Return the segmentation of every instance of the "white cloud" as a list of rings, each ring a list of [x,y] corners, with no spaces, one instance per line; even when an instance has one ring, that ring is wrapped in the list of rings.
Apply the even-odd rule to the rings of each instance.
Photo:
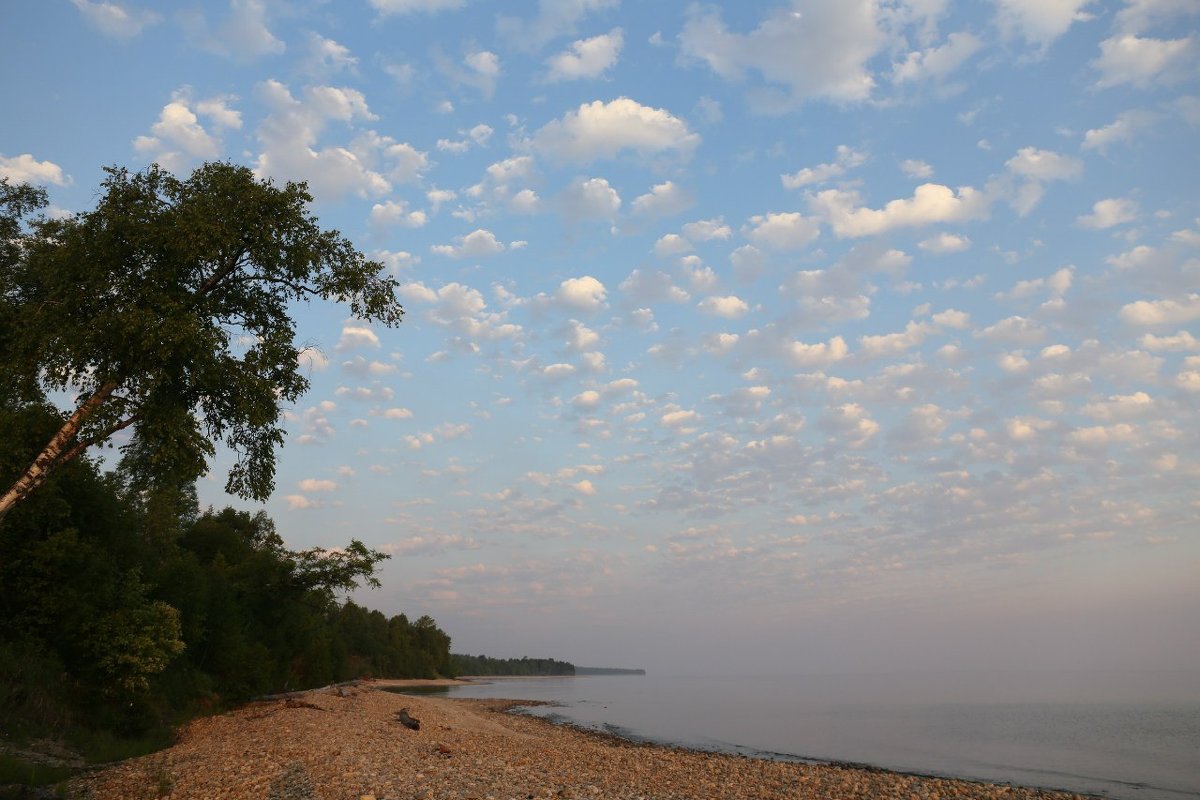
[[[835,177],[843,175],[847,170],[862,165],[869,158],[865,152],[855,150],[845,145],[838,145],[835,162],[820,164],[814,167],[808,167],[791,174],[781,174],[781,182],[785,188],[794,189],[809,185],[823,183]]]
[[[918,246],[925,251],[938,254],[945,254],[962,252],[970,248],[972,242],[967,237],[949,233],[943,232],[933,237],[919,242]]]
[[[545,366],[541,370],[542,377],[552,380],[559,380],[564,379],[575,373],[577,370],[575,366],[567,363],[556,363]]]
[[[703,242],[715,240],[728,240],[732,235],[732,229],[720,218],[700,220],[687,223],[682,226],[682,233],[691,241],[698,241]]]
[[[458,259],[465,258],[480,258],[490,256],[505,251],[505,246],[502,242],[498,241],[493,233],[485,229],[478,229],[465,235],[455,237],[453,245],[435,245],[430,248],[433,253]]]
[[[613,159],[624,151],[632,151],[645,158],[671,151],[687,159],[700,141],[699,135],[690,131],[686,123],[663,109],[651,108],[623,96],[607,103],[598,100],[580,105],[577,110],[567,112],[561,119],[551,121],[536,132],[528,143],[534,150],[556,161],[586,164],[601,159]]]
[[[1136,440],[1136,428],[1126,423],[1121,423],[1111,426],[1097,426],[1078,428],[1070,432],[1067,436],[1068,441],[1078,446],[1089,448],[1101,448],[1110,444],[1129,443]]]
[[[300,350],[297,354],[297,362],[302,369],[312,372],[318,372],[322,371],[328,367],[329,361],[328,357],[321,351],[315,347],[310,346]]]
[[[1184,368],[1177,374],[1175,382],[1181,389],[1190,392],[1200,393],[1200,357],[1193,356],[1185,359]]]
[[[621,0],[539,0],[537,16],[528,20],[504,16],[498,18],[496,23],[497,31],[516,47],[528,51],[536,51],[555,38],[577,34],[579,25],[587,15],[593,12],[616,8]]]
[[[966,312],[961,311],[954,309],[948,309],[932,315],[931,319],[938,326],[956,329],[964,329],[970,326],[970,315]]]
[[[391,190],[391,183],[378,169],[371,166],[370,161],[390,158],[386,150],[396,144],[386,137],[368,136],[359,138],[353,146],[317,146],[320,135],[331,121],[350,123],[360,120],[369,121],[376,118],[370,111],[362,94],[353,89],[324,86],[306,87],[302,100],[295,98],[284,84],[273,79],[259,85],[259,94],[269,114],[256,133],[263,148],[256,161],[255,170],[258,176],[307,181],[311,190],[319,197],[338,197],[349,194],[365,197],[382,195]]]
[[[1027,41],[1045,48],[1062,35],[1076,22],[1090,20],[1092,16],[1083,10],[1093,4],[1094,0],[998,0],[997,24],[1007,35],[1018,34]]]
[[[911,178],[924,179],[930,178],[934,173],[933,167],[925,161],[914,159],[907,159],[899,163],[900,167],[904,174]]]
[[[769,110],[795,106],[809,99],[819,98],[842,102],[868,100],[875,83],[867,63],[886,42],[886,37],[876,24],[876,4],[867,0],[849,0],[833,3],[810,0],[794,0],[790,7],[774,10],[751,32],[743,34],[730,31],[715,9],[696,6],[691,11],[679,37],[681,57],[706,63],[711,70],[729,81],[742,80],[748,70],[759,72],[769,88],[752,91],[752,98]]]
[[[184,12],[185,25],[189,28],[193,37],[201,47],[211,52],[238,60],[248,61],[265,56],[282,54],[286,48],[285,44],[271,32],[267,24],[267,8],[263,0],[230,0],[230,14],[223,23],[214,30],[210,30],[204,18],[197,12]]]
[[[868,357],[897,356],[921,344],[930,333],[934,332],[935,328],[927,323],[910,321],[906,326],[905,331],[879,335],[865,335],[860,337],[859,341],[862,354]]]
[[[318,507],[318,504],[302,495],[293,494],[283,497],[290,510],[305,510]]]
[[[842,336],[834,336],[826,343],[808,344],[796,340],[788,345],[788,353],[796,366],[806,368],[821,368],[826,367],[847,357],[849,349]]]
[[[367,326],[355,323],[346,323],[343,328],[339,342],[336,347],[339,352],[365,346],[380,348],[381,343],[377,334]]]
[[[669,216],[679,214],[695,203],[694,198],[677,184],[672,181],[667,181],[663,183],[654,185],[649,192],[635,198],[631,204],[631,210],[636,215]]]
[[[1025,146],[1006,162],[1006,167],[1015,174],[1037,181],[1066,180],[1077,178],[1082,174],[1082,163],[1078,159],[1051,151]]]
[[[690,294],[685,290],[675,285],[670,275],[660,271],[645,271],[635,268],[626,279],[620,283],[618,288],[634,303],[645,304],[664,302],[682,303],[690,300]]]
[[[1019,316],[1011,316],[979,331],[977,335],[982,338],[997,342],[1020,346],[1032,346],[1041,342],[1046,334],[1045,328],[1033,320]]]
[[[129,8],[113,2],[82,0],[71,0],[87,20],[105,35],[119,39],[130,39],[139,35],[144,29],[160,22],[163,18],[157,13]]]
[[[621,28],[614,28],[609,33],[573,42],[570,48],[548,59],[549,72],[547,79],[552,82],[597,78],[617,63],[623,44],[623,32]]]
[[[1103,127],[1086,131],[1081,146],[1084,151],[1093,150],[1103,153],[1111,146],[1117,143],[1128,143],[1134,141],[1135,137],[1153,123],[1155,115],[1149,112],[1136,110],[1121,112],[1113,122]]]
[[[371,223],[380,228],[393,227],[421,228],[427,223],[427,216],[425,212],[420,210],[409,210],[407,201],[386,201],[388,202],[373,205],[370,214]]]
[[[569,218],[577,220],[588,219],[612,219],[619,213],[622,202],[618,194],[604,178],[592,178],[588,179],[578,179],[572,182],[562,195],[560,201],[563,213]]]
[[[418,150],[408,143],[400,143],[389,137],[379,136],[372,131],[357,138],[351,145],[351,150],[365,165],[382,169],[388,178],[399,183],[419,183],[424,175],[432,166],[426,153]],[[376,165],[377,161],[387,163]]]
[[[1200,294],[1191,293],[1181,299],[1167,299],[1155,301],[1142,300],[1124,305],[1120,311],[1119,316],[1124,322],[1134,325],[1148,327],[1183,324],[1200,318]]]
[[[730,254],[729,258],[736,279],[745,283],[750,283],[756,280],[765,271],[767,262],[766,256],[754,244],[748,244],[739,247]]]
[[[466,4],[466,0],[368,0],[369,4],[382,15],[406,15],[416,13],[433,13],[461,8]]]
[[[1094,230],[1102,230],[1133,221],[1137,216],[1137,204],[1131,200],[1124,198],[1111,198],[1099,201],[1093,204],[1093,214],[1077,216],[1077,223],[1082,227]]]
[[[1200,340],[1196,339],[1191,333],[1185,330],[1180,330],[1174,334],[1160,337],[1149,333],[1142,336],[1139,341],[1141,346],[1152,351],[1200,351]]]
[[[854,403],[848,403],[828,409],[822,421],[823,426],[843,435],[845,443],[850,447],[859,448],[866,446],[880,430],[880,425],[870,418],[866,410],[861,405]]]
[[[65,187],[71,183],[71,178],[65,174],[60,166],[48,160],[38,161],[30,154],[26,153],[11,158],[0,155],[0,176],[9,179],[12,183],[47,184],[52,184]]]
[[[697,307],[703,313],[728,319],[735,319],[744,315],[749,311],[749,305],[738,296],[715,296],[709,297],[700,302]]]
[[[337,483],[331,480],[309,478],[298,481],[297,488],[303,492],[328,492],[337,490],[339,488]]]
[[[1021,442],[1029,442],[1037,439],[1041,432],[1051,429],[1054,423],[1035,417],[1014,417],[1005,422],[1005,431],[1010,440]]]
[[[1095,85],[1100,88],[1128,85],[1144,89],[1156,83],[1171,83],[1182,77],[1184,67],[1196,58],[1196,40],[1194,36],[1170,40],[1139,37],[1131,34],[1125,34],[1108,39],[1100,43],[1101,55],[1090,64],[1100,73]]]
[[[692,243],[685,238],[677,234],[664,234],[657,240],[654,246],[654,253],[660,257],[668,257],[674,255],[678,255],[689,252],[693,249]]]
[[[211,134],[200,124],[198,114],[203,114],[216,130],[242,127],[241,113],[228,107],[229,98],[216,97],[196,102],[191,101],[189,86],[173,92],[172,100],[161,109],[158,121],[151,128],[152,136],[139,136],[133,142],[135,150],[170,170],[178,172],[184,170],[196,161],[216,158],[220,154],[221,144],[219,138]]]
[[[600,335],[577,320],[572,319],[567,322],[565,331],[567,348],[577,352],[584,352],[594,349],[600,342]]]
[[[534,167],[534,161],[532,157],[523,155],[504,159],[488,166],[485,172],[486,179],[497,186],[507,186],[516,181],[529,179],[533,175]]]
[[[686,410],[673,406],[660,416],[660,422],[664,427],[673,428],[679,428],[702,421],[702,416],[693,410]]]
[[[930,80],[943,81],[983,46],[983,41],[969,32],[964,31],[950,34],[947,38],[946,43],[938,47],[908,53],[903,61],[893,65],[892,82],[898,84]]]
[[[1112,395],[1107,400],[1088,403],[1081,408],[1082,413],[1095,419],[1103,421],[1130,419],[1141,417],[1152,411],[1154,407],[1154,399],[1146,393],[1141,391],[1128,395]]]
[[[570,401],[573,406],[578,409],[584,411],[588,411],[593,410],[598,407],[601,397],[600,391],[592,390],[587,390],[572,397]]]
[[[985,217],[988,212],[989,200],[984,194],[970,187],[961,187],[956,191],[939,184],[928,183],[917,186],[912,198],[889,201],[881,210],[858,205],[861,201],[857,192],[834,189],[824,190],[809,200],[815,213],[829,224],[838,238],[871,236],[905,227],[921,227],[931,224],[963,221]]]
[[[349,374],[364,378],[380,376],[393,373],[397,369],[396,365],[367,359],[361,356],[356,356],[342,363],[342,369]]]
[[[509,202],[509,207],[514,213],[525,214],[529,214],[536,213],[541,207],[541,201],[536,192],[530,189],[522,189],[512,196]]]
[[[391,251],[382,249],[371,252],[371,258],[384,264],[389,270],[393,276],[406,269],[420,262],[420,258],[407,251]]]
[[[316,75],[325,75],[343,71],[354,73],[358,63],[358,59],[352,55],[348,48],[334,40],[326,38],[310,31],[309,38],[309,51],[307,61],[307,70]]]
[[[1074,267],[1069,266],[1060,269],[1047,277],[1018,281],[1007,294],[997,294],[997,298],[1022,299],[1027,298],[1043,291],[1047,291],[1055,298],[1061,298],[1070,288],[1073,282],[1074,272]]]
[[[459,80],[480,90],[485,98],[491,98],[501,71],[500,61],[497,55],[490,51],[482,50],[467,54],[463,60],[469,71],[466,75],[458,75]]]
[[[776,250],[799,250],[811,244],[821,234],[818,219],[804,216],[798,212],[783,212],[752,216],[742,231],[748,238],[757,245]]]
[[[591,481],[587,479],[584,479],[570,486],[578,492],[586,496],[592,496],[596,494],[596,490]]]
[[[596,311],[603,307],[607,296],[605,286],[598,280],[590,275],[565,280],[561,283],[555,295],[556,300],[565,306],[590,311]]]
[[[1126,0],[1125,5],[1116,15],[1116,26],[1124,33],[1141,33],[1152,27],[1173,21],[1177,17],[1200,14],[1200,8],[1191,0]]]

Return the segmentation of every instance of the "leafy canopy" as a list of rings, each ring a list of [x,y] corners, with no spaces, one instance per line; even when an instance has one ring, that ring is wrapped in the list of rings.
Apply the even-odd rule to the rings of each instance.
[[[41,191],[0,181],[0,364],[0,401],[26,403],[55,390],[77,392],[84,415],[66,459],[128,426],[136,426],[126,455],[142,475],[201,475],[220,440],[238,455],[225,489],[244,498],[265,499],[273,488],[275,447],[282,444],[281,405],[295,401],[309,385],[300,368],[289,304],[318,297],[348,303],[355,317],[395,327],[404,313],[394,294],[398,284],[336,231],[324,231],[306,208],[312,199],[303,183],[260,181],[244,166],[214,161],[182,180],[156,166],[136,173],[109,167],[96,210],[60,219],[24,219],[47,202]]]

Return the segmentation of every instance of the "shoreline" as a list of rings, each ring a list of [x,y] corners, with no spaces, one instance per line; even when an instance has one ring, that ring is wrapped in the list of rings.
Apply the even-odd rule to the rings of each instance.
[[[81,798],[271,798],[277,800],[340,798],[455,800],[494,798],[659,798],[673,800],[731,797],[777,800],[784,798],[852,798],[869,797],[978,798],[982,800],[1079,800],[1084,796],[1060,791],[897,772],[871,766],[802,761],[699,750],[636,740],[511,711],[515,708],[540,704],[533,701],[459,699],[385,691],[383,685],[430,686],[429,682],[370,681],[340,692],[320,689],[292,698],[252,703],[219,716],[195,720],[181,728],[175,746],[71,779],[67,788]],[[396,720],[401,708],[420,721],[420,730],[409,730]]]

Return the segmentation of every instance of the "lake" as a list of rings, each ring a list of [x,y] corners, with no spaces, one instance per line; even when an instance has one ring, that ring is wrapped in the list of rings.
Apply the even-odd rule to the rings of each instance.
[[[758,756],[862,763],[903,771],[1061,789],[1131,800],[1178,800],[1200,796],[1200,674],[1145,675],[1067,674],[944,676],[827,676],[739,678],[640,676],[591,676],[568,678],[510,678],[447,690],[451,697],[546,700],[556,705],[531,707],[526,713],[640,740]]]

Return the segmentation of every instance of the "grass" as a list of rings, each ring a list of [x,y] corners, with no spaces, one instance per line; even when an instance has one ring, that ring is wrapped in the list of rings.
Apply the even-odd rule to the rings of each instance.
[[[172,732],[168,729],[157,729],[136,737],[119,736],[109,731],[78,730],[68,734],[68,743],[81,754],[89,764],[102,764],[129,759],[157,751],[170,746],[173,742]]]
[[[75,773],[77,769],[67,766],[55,766],[30,763],[9,754],[0,753],[0,786],[11,784],[15,784],[23,786],[41,786],[57,783],[69,777]]]

